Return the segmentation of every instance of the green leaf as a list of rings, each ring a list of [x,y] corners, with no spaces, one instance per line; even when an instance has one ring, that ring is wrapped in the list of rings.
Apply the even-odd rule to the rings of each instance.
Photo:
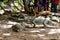
[[[4,3],[7,3],[9,1],[7,0],[3,0]]]

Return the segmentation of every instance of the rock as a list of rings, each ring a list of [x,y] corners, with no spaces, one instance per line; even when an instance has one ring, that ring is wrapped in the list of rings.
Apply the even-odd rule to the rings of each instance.
[[[53,21],[60,22],[58,17],[53,16],[51,19]]]
[[[19,18],[20,18],[24,19],[25,17],[25,15],[21,14],[20,13]]]
[[[21,31],[25,29],[25,25],[21,23],[22,24],[17,24],[12,26],[12,30],[16,32],[17,32]]]
[[[3,14],[4,12],[4,10],[0,10],[0,14]]]

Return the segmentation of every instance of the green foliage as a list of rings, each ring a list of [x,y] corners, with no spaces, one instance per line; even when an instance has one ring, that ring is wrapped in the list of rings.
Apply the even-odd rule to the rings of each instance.
[[[0,2],[7,3],[9,1],[7,0],[0,0]]]
[[[23,4],[22,0],[18,0],[14,1],[13,5],[14,4],[13,11],[15,14],[16,12],[21,10],[22,7],[23,9]]]
[[[22,7],[23,7],[23,3],[22,0],[18,0],[18,4]]]
[[[30,6],[33,6],[35,4],[32,2],[30,2]]]
[[[7,0],[3,0],[3,3],[7,3],[9,1]]]
[[[59,2],[58,8],[60,11],[60,4]]]
[[[0,7],[2,3],[0,0]]]
[[[19,10],[15,7],[13,9],[14,14],[15,13]]]
[[[0,0],[0,2],[3,2],[3,0]]]

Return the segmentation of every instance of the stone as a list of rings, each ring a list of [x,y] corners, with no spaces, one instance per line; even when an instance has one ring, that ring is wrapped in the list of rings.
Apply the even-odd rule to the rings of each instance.
[[[21,31],[25,29],[25,25],[21,23],[22,24],[17,24],[12,26],[12,30],[16,32],[17,32]]]

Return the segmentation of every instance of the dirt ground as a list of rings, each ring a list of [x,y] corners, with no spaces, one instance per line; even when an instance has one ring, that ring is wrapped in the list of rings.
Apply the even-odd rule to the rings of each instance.
[[[11,29],[2,29],[2,28],[0,28],[0,40],[60,40],[60,29],[59,29],[60,27],[59,28],[26,28],[25,30],[19,32],[13,32]],[[8,20],[4,21],[5,19],[8,19],[3,16],[2,17],[0,17],[0,22],[4,23],[4,22],[7,22]],[[0,27],[3,27],[3,25],[0,25]],[[6,26],[5,24],[4,26]],[[3,17],[3,18],[2,17]],[[3,21],[3,22],[2,21]]]
[[[49,29],[37,28],[26,28],[26,30],[18,32],[14,32],[9,29],[6,29],[0,30],[0,40],[52,40],[50,39],[60,40],[60,29]]]

